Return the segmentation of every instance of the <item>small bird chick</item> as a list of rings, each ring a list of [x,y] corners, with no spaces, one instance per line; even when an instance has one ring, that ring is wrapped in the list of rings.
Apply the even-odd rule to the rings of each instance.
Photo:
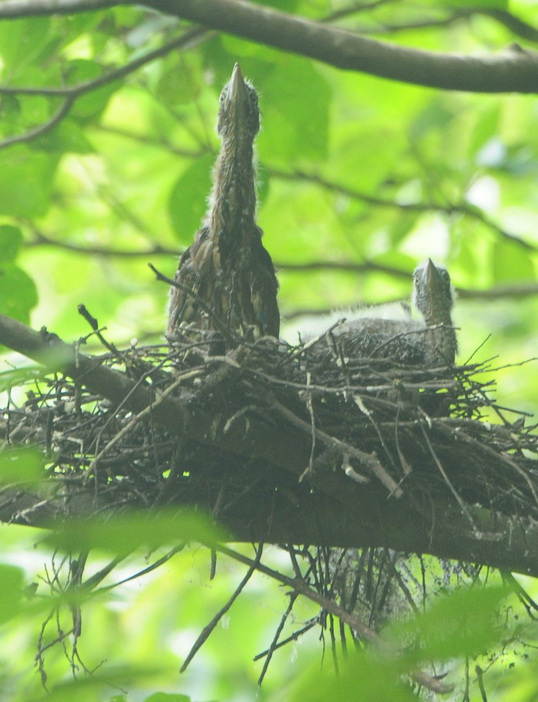
[[[433,264],[432,259],[428,260],[416,268],[413,277],[414,282],[413,301],[417,310],[422,314],[427,331],[424,338],[426,362],[430,365],[453,365],[457,349],[457,343],[456,332],[453,326],[451,315],[454,299],[449,273],[444,267]]]
[[[362,312],[365,316],[357,317],[334,328],[332,334],[343,351],[345,356],[357,356],[377,358],[389,358],[403,364],[433,366],[454,364],[457,347],[456,333],[452,325],[451,312],[453,304],[453,294],[448,272],[444,267],[436,265],[429,259],[416,268],[413,275],[413,300],[416,310],[421,313],[423,319],[402,318],[384,318],[375,316],[376,308],[370,308]]]

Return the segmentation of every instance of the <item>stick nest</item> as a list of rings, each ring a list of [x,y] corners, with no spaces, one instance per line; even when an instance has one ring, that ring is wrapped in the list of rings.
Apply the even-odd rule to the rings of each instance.
[[[154,419],[151,409],[135,414],[126,405],[97,396],[59,373],[35,380],[21,403],[11,399],[4,411],[4,437],[9,444],[37,447],[44,455],[49,481],[47,500],[62,514],[119,510],[129,507],[151,507],[170,503],[196,505],[215,510],[224,483],[228,505],[250,490],[253,502],[267,499],[275,490],[294,491],[309,489],[309,475],[344,470],[351,483],[369,483],[393,496],[404,494],[421,501],[442,497],[464,509],[466,504],[477,504],[511,515],[538,517],[538,439],[532,426],[525,426],[525,412],[511,413],[495,404],[493,380],[479,380],[491,366],[483,365],[425,369],[398,364],[393,358],[347,358],[331,333],[312,343],[292,347],[266,339],[240,346],[224,356],[210,356],[199,344],[177,343],[172,350],[163,346],[133,347],[120,352],[114,348],[94,361],[119,371],[152,391],[157,403],[164,392],[190,411],[203,412],[209,423],[203,439],[172,434]],[[286,470],[261,458],[250,434],[253,423],[267,427],[267,441],[277,441],[282,427],[298,431],[309,450],[310,461]],[[241,421],[243,450],[222,450],[218,439]]]

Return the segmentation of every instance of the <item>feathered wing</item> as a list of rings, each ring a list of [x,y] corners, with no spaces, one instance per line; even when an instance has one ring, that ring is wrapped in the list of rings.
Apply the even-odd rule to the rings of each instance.
[[[174,278],[182,287],[172,287],[170,293],[168,324],[167,333],[169,337],[173,337],[181,327],[185,329],[191,327],[200,330],[213,328],[208,312],[204,310],[200,300],[212,310],[212,293],[209,285],[216,277],[210,269],[213,263],[212,244],[208,228],[203,228],[197,234],[193,243],[181,256]]]
[[[223,280],[222,299],[226,325],[229,329],[239,331],[241,335],[251,340],[267,335],[278,337],[280,319],[276,299],[278,284],[271,258],[261,243],[249,247],[249,255],[233,262],[223,262],[222,282]]]
[[[179,329],[198,331],[209,331],[218,330],[223,326],[250,339],[268,335],[278,337],[280,320],[277,298],[278,284],[273,264],[270,256],[260,241],[249,247],[247,254],[228,256],[223,260],[219,254],[208,228],[203,228],[196,236],[193,244],[181,256],[174,279],[182,288],[172,287],[169,308],[168,335],[172,338]]]

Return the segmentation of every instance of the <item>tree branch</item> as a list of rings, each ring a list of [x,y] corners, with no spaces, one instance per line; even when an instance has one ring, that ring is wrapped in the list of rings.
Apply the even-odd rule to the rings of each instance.
[[[389,23],[373,19],[377,22],[376,26],[355,27],[355,30],[362,34],[384,34],[444,27],[481,15],[493,19],[517,36],[531,42],[538,42],[538,29],[505,10],[475,7],[452,9],[450,13],[444,17],[422,19],[404,23]],[[367,7],[362,6],[358,7],[353,6],[339,10],[323,18],[323,22],[330,22],[362,13]],[[374,7],[377,3],[371,3]]]
[[[200,39],[207,32],[203,29],[195,28],[172,40],[160,48],[150,52],[126,65],[102,75],[97,78],[74,86],[57,88],[33,88],[10,86],[0,86],[0,94],[39,95],[51,97],[64,97],[63,101],[57,111],[44,123],[22,134],[13,136],[0,141],[0,149],[6,148],[15,144],[28,142],[42,136],[50,131],[66,116],[77,99],[90,92],[120,79],[159,57],[167,54],[174,49],[188,47],[195,41]],[[2,7],[0,4],[0,20]]]
[[[12,136],[0,141],[0,150],[16,144],[31,141],[44,135],[54,128],[58,124],[67,116],[76,98],[66,97],[56,112],[45,122],[21,135]]]
[[[459,213],[483,224],[511,243],[519,246],[528,251],[538,251],[537,246],[507,231],[493,221],[479,208],[465,201],[454,203],[440,204],[433,202],[419,202],[403,203],[362,192],[343,184],[328,180],[315,173],[306,173],[302,171],[289,172],[267,168],[267,172],[271,175],[284,180],[311,182],[331,192],[335,192],[348,197],[377,207],[394,209],[404,212],[437,212],[451,216]]]
[[[331,271],[342,271],[360,274],[377,273],[382,273],[401,280],[410,280],[412,275],[410,271],[371,261],[356,262],[350,261],[313,260],[304,262],[275,261],[276,270],[302,273],[300,274],[324,270]],[[104,246],[83,246],[53,239],[38,231],[34,231],[35,237],[24,244],[29,248],[44,246],[49,246],[85,256],[96,256],[126,258],[140,258],[149,259],[156,256],[178,256],[178,249],[165,247],[158,244],[144,250],[114,249]],[[538,283],[530,282],[517,284],[501,285],[486,289],[474,289],[457,287],[456,292],[459,299],[468,300],[523,298],[538,295]],[[286,320],[305,315],[317,315],[330,313],[330,309],[317,309],[298,309],[290,311],[286,314]]]
[[[342,69],[358,71],[393,80],[447,90],[493,93],[509,92],[538,93],[538,52],[523,50],[508,50],[500,54],[479,57],[442,53],[435,53],[403,47],[359,36],[349,32],[240,0],[146,0],[145,6],[198,23],[208,28],[218,30],[318,60]],[[124,0],[8,0],[0,4],[0,19],[55,14],[67,14],[91,11],[119,5],[138,4]]]

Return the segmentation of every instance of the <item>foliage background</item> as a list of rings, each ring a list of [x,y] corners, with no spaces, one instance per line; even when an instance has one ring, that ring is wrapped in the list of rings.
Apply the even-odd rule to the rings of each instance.
[[[295,341],[302,315],[355,304],[391,301],[409,297],[412,268],[427,256],[446,264],[460,293],[455,316],[460,332],[460,360],[496,358],[492,365],[518,364],[535,356],[538,311],[537,256],[538,103],[534,95],[483,95],[439,91],[347,72],[231,36],[208,32],[145,63],[144,57],[181,35],[188,26],[176,19],[142,7],[118,7],[76,15],[0,21],[0,148],[0,297],[3,313],[49,328],[69,342],[90,333],[76,306],[83,302],[116,344],[159,341],[164,327],[167,290],[147,269],[147,261],[172,276],[179,252],[189,245],[205,211],[211,168],[219,145],[214,128],[219,92],[237,60],[260,94],[264,126],[258,140],[260,187],[259,222],[265,233],[265,244],[280,270],[280,302],[286,338]],[[258,575],[181,679],[175,673],[198,631],[224,601],[242,574],[230,562],[219,561],[220,578],[208,582],[208,552],[194,547],[179,554],[163,568],[86,606],[82,653],[87,667],[128,664],[139,670],[134,700],[157,689],[186,693],[194,699],[253,699],[260,665],[248,662],[252,655],[265,648],[286,601],[284,594]],[[538,24],[535,2],[491,0],[473,2],[379,2],[362,5],[326,0],[264,3],[404,46],[468,54],[503,51],[513,39],[532,47],[532,34],[522,40],[498,18],[509,12],[532,28]],[[42,693],[31,659],[45,607],[30,601],[2,633],[4,690],[0,699],[38,699]],[[2,562],[18,566],[25,585],[51,556],[38,531],[5,525],[2,529]],[[85,90],[55,127],[32,139],[27,133],[50,120],[61,106],[63,95],[14,93],[4,88],[58,88],[90,81],[137,60],[142,66],[97,89]],[[283,689],[311,658],[319,667],[318,629],[278,654],[261,697]],[[497,374],[501,402],[533,413],[538,403],[537,369],[533,362]],[[510,699],[527,699],[530,675],[527,670],[510,678]],[[60,651],[51,654],[47,670],[55,685],[65,676],[66,664]],[[488,699],[506,699],[503,683],[495,682]],[[294,617],[312,617],[316,608],[303,603]],[[521,660],[517,655],[498,664],[502,671]],[[5,360],[6,377],[13,359]],[[279,563],[277,548],[269,556]]]

